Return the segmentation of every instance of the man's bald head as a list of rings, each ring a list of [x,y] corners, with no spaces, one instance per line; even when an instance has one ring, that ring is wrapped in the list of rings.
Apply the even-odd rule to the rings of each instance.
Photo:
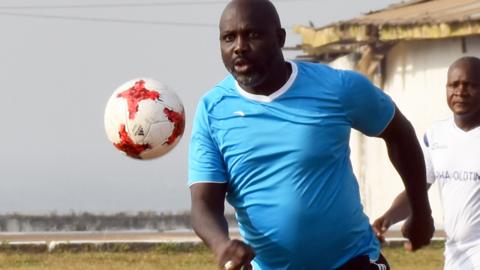
[[[458,59],[451,64],[449,68],[449,74],[453,69],[458,68],[464,68],[465,70],[469,70],[477,72],[480,72],[480,59],[476,57],[472,56],[466,56]]]
[[[225,8],[222,13],[220,21],[220,25],[222,24],[222,20],[224,20],[224,17],[231,12],[238,13],[250,12],[255,14],[259,19],[260,17],[265,24],[271,24],[274,28],[281,29],[281,24],[280,19],[275,7],[270,1],[266,0],[231,0]]]

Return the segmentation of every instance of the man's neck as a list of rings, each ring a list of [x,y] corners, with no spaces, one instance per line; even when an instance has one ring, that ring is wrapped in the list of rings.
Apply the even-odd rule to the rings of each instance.
[[[464,131],[469,131],[479,126],[480,126],[480,117],[475,115],[476,116],[468,116],[458,115],[454,115],[454,119],[455,123],[457,126],[458,127]]]
[[[247,87],[240,85],[244,90],[252,94],[268,96],[278,90],[287,82],[290,77],[292,72],[292,68],[290,62],[283,61],[283,65],[280,64],[275,70],[271,71],[265,82],[255,87]]]

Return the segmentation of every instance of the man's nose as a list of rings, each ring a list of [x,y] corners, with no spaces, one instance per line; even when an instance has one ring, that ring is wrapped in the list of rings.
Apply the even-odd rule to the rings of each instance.
[[[469,88],[468,84],[464,83],[460,83],[457,87],[454,88],[454,94],[460,96],[466,95],[468,91],[468,86]]]
[[[246,38],[242,37],[238,37],[235,44],[234,51],[235,54],[241,54],[245,53],[248,49],[248,45],[249,46],[247,41]]]

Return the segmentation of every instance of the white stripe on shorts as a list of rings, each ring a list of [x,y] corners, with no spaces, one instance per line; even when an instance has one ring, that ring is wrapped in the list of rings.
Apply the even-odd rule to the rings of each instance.
[[[384,264],[382,264],[372,263],[376,265],[379,270],[387,270],[387,266]]]

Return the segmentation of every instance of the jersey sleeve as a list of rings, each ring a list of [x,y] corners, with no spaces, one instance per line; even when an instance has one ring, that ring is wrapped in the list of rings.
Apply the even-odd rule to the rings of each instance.
[[[189,186],[198,183],[223,183],[227,182],[226,172],[223,160],[221,156],[218,148],[210,133],[207,110],[204,102],[200,102],[197,109],[194,119],[192,133],[189,148],[189,160],[188,183]]]
[[[431,159],[430,148],[430,144],[429,139],[427,133],[425,133],[422,140],[421,145],[423,151],[425,163],[426,171],[426,177],[427,183],[432,184],[435,182],[435,177],[433,165]]]
[[[367,78],[357,72],[349,71],[340,71],[343,85],[339,90],[340,99],[347,116],[351,123],[352,127],[368,136],[377,136],[386,128],[394,116],[395,110],[395,105],[389,96],[370,82]]]

